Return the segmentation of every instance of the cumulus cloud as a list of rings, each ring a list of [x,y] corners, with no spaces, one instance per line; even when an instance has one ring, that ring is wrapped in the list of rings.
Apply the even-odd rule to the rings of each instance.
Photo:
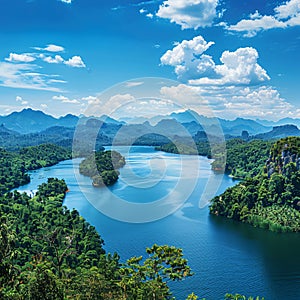
[[[257,50],[251,47],[240,48],[233,52],[228,51],[224,51],[220,59],[222,63],[221,65],[217,65],[210,56],[203,53],[215,42],[206,42],[202,36],[198,36],[189,41],[185,40],[175,46],[172,50],[168,50],[161,58],[161,63],[164,65],[169,65],[174,67],[179,79],[186,80],[191,84],[196,85],[200,85],[204,84],[213,85],[248,84],[255,85],[270,79],[265,70],[257,63],[258,57]]]
[[[76,99],[69,99],[68,97],[61,95],[57,96],[53,96],[52,99],[54,100],[61,101],[63,103],[77,104],[81,103]]]
[[[249,18],[241,20],[237,24],[229,26],[225,25],[226,29],[233,32],[244,32],[244,37],[251,37],[255,36],[258,32],[271,29],[278,28],[285,28],[300,25],[300,0],[290,0],[281,5],[274,8],[274,15],[261,15],[257,10],[254,14],[250,14]]]
[[[215,17],[217,16],[217,12],[218,0],[165,0],[161,6],[156,14],[158,17],[168,19],[173,23],[180,25],[182,29],[192,28],[196,30],[200,27],[204,27],[211,26]]]
[[[85,68],[86,66],[81,57],[79,56],[73,56],[73,57],[66,61],[64,61],[64,65],[65,64],[71,67],[81,68]]]
[[[214,42],[206,42],[202,36],[197,36],[190,40],[184,40],[176,45],[172,50],[168,50],[161,58],[161,63],[164,65],[169,65],[175,67],[175,72],[179,78],[184,80],[192,78],[196,78],[201,75],[208,73],[212,71],[214,67],[214,63],[211,57],[207,55],[203,54]]]
[[[299,117],[300,110],[298,110],[292,105],[280,96],[279,92],[275,88],[268,86],[254,87],[232,86],[191,86],[183,84],[180,84],[176,86],[162,87],[161,90],[161,95],[166,98],[171,99],[181,105],[187,105],[187,107],[197,111],[199,114],[212,117],[215,116],[227,119],[233,119],[237,117],[270,119],[270,120],[285,116],[294,117]]]
[[[59,0],[64,3],[71,4],[72,2],[72,0]]]
[[[247,47],[245,48],[240,48],[233,52],[228,51],[224,51],[220,59],[223,64],[214,66],[215,78],[204,77],[197,79],[190,80],[190,84],[195,84],[228,85],[232,84],[239,85],[254,85],[259,84],[270,79],[266,71],[257,63],[258,57],[257,50],[251,47]]]
[[[11,62],[22,62],[27,63],[32,62],[36,60],[37,59],[30,54],[25,53],[23,54],[10,53],[8,58],[5,58],[6,61]]]
[[[255,117],[269,119],[275,119],[279,116],[287,116],[291,115],[291,111],[295,111],[295,107],[294,107],[284,99],[280,95],[278,91],[272,87],[263,86],[256,89],[245,88],[241,89],[234,95],[224,103],[225,108],[232,116],[237,115],[253,118]]]

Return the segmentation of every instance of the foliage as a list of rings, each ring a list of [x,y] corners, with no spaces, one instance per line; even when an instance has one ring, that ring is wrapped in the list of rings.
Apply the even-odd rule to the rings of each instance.
[[[42,145],[23,148],[18,152],[10,152],[4,149],[0,149],[0,194],[19,186],[30,182],[30,178],[26,171],[38,169],[42,167],[51,166],[63,160],[70,159],[71,157],[71,152],[61,147],[55,145],[49,144],[42,144]]]
[[[211,214],[223,216],[239,221],[249,223],[255,226],[279,232],[285,232],[289,231],[296,232],[300,232],[300,172],[299,168],[293,160],[296,161],[300,150],[300,138],[292,138],[281,139],[272,146],[266,165],[261,169],[261,173],[252,178],[248,177],[243,181],[234,187],[228,189],[221,195],[214,198],[210,207]]]
[[[119,174],[117,170],[125,165],[125,158],[121,154],[116,151],[99,151],[89,156],[80,163],[79,170],[80,173],[93,179],[93,185],[96,186],[111,185],[115,183],[118,179]]]
[[[226,141],[226,149],[223,143],[214,142],[210,144],[208,141],[204,141],[196,143],[197,150],[194,145],[189,145],[178,142],[179,143],[169,143],[155,148],[156,150],[179,154],[196,154],[215,159],[212,163],[212,169],[216,171],[220,171],[224,170],[234,178],[239,178],[252,177],[260,173],[262,167],[269,156],[270,147],[273,144],[269,141],[256,140],[248,141],[240,139],[233,139]]]
[[[103,241],[93,226],[89,225],[79,214],[76,210],[70,211],[62,204],[67,190],[65,181],[50,177],[47,182],[40,185],[37,192],[33,197],[14,191],[3,194],[7,190],[23,182],[27,170],[50,165],[60,160],[69,158],[69,152],[56,146],[48,145],[43,145],[22,150],[18,153],[12,153],[1,149],[2,174],[9,174],[8,178],[1,183],[3,188],[0,200],[0,299],[6,300],[10,299],[31,300],[44,299],[48,300],[67,299],[116,299],[120,300],[153,299],[174,299],[168,285],[170,281],[183,280],[192,275],[190,268],[183,256],[182,250],[169,245],[156,245],[146,249],[147,257],[134,257],[121,264],[117,254],[106,254],[102,247]],[[97,171],[110,172],[109,167],[122,167],[125,162],[123,157],[117,153],[107,153],[102,154],[96,154]],[[11,182],[14,174],[20,174],[17,181]],[[190,294],[187,299],[197,299],[196,294]]]
[[[241,178],[252,177],[258,175],[269,156],[270,148],[272,144],[270,141],[254,140],[248,142],[240,139],[233,139],[226,142],[226,162],[225,171],[233,177],[236,178],[243,179]],[[212,165],[214,168],[214,163]]]

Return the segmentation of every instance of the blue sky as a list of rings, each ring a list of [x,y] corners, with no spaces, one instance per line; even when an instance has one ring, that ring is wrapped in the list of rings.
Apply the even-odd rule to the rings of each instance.
[[[0,14],[0,114],[4,115],[16,110],[31,107],[58,116],[69,113],[78,114],[84,113],[96,114],[100,108],[107,108],[101,112],[127,116],[150,116],[167,113],[173,110],[192,108],[201,113],[231,119],[239,117],[275,120],[285,117],[300,117],[299,87],[300,69],[300,0],[281,1],[241,0],[130,0],[2,0]],[[153,80],[157,76],[157,83],[155,91]],[[147,101],[139,100],[147,97]]]

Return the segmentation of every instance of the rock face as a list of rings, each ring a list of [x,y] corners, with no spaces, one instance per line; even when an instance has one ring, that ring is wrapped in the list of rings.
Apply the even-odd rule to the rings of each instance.
[[[292,163],[296,171],[300,170],[300,137],[287,137],[289,138],[282,139],[275,143],[271,150],[270,156],[266,162],[266,170],[269,178],[275,172],[281,174],[286,175],[288,166]]]

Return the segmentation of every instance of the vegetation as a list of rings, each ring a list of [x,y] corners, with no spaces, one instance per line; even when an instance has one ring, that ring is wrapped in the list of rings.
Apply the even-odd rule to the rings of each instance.
[[[181,280],[192,275],[186,259],[183,258],[182,250],[171,246],[161,246],[155,245],[147,249],[148,258],[134,257],[120,265],[118,254],[106,254],[102,247],[103,242],[93,226],[91,226],[80,216],[76,210],[69,211],[62,203],[67,187],[63,180],[50,178],[47,183],[41,185],[36,195],[31,199],[28,195],[15,192],[6,194],[1,197],[0,260],[0,299],[7,299],[166,299],[170,299],[171,295],[167,282]]]
[[[196,147],[180,143],[169,143],[155,148],[156,150],[179,154],[196,154],[215,159],[212,163],[212,169],[217,171],[220,170],[225,170],[225,172],[235,178],[242,179],[248,177],[252,177],[258,174],[268,157],[272,142],[259,140],[246,141],[242,139],[233,139],[226,141],[226,151],[223,144],[215,142],[212,146],[208,141],[204,141],[196,143]]]
[[[108,186],[114,184],[118,179],[119,173],[120,172],[116,171],[125,165],[125,158],[121,154],[116,151],[99,151],[89,156],[80,163],[79,172],[84,175],[92,178],[94,186],[101,186],[105,185]]]
[[[232,219],[244,222],[249,223],[255,226],[279,232],[285,232],[289,231],[296,232],[300,232],[300,168],[298,157],[300,153],[300,138],[296,137],[290,137],[277,141],[272,147],[269,156],[269,158],[259,174],[251,178],[247,178],[236,186],[228,189],[221,195],[214,198],[210,207],[211,213],[216,215],[225,216]]]
[[[29,147],[21,149],[19,152],[9,152],[3,149],[0,149],[0,195],[7,191],[11,190],[11,189],[30,182],[30,178],[27,173],[27,171],[37,169],[42,167],[51,166],[63,160],[70,159],[71,157],[71,152],[61,147],[55,145],[49,144],[41,144],[43,145]]]
[[[146,249],[147,257],[132,257],[124,263],[120,263],[118,254],[106,254],[103,248],[103,241],[93,226],[89,225],[75,210],[70,211],[62,204],[68,188],[64,181],[53,178],[49,178],[47,182],[39,186],[36,194],[32,198],[25,193],[21,194],[16,191],[3,193],[18,185],[26,183],[29,178],[25,171],[51,165],[61,160],[70,158],[70,152],[62,148],[51,145],[41,145],[24,149],[17,153],[12,153],[1,149],[1,169],[0,220],[0,299],[7,300],[16,299],[20,300],[95,299],[135,300],[140,299],[154,300],[173,299],[168,282],[183,280],[192,275],[188,262],[183,257],[182,250],[168,245],[155,245]],[[120,168],[125,164],[125,160],[119,153],[112,151],[95,153],[94,160],[97,172],[108,172],[115,168]],[[95,169],[91,163],[93,159],[87,158],[82,166],[91,174]],[[226,294],[225,299],[247,299],[245,296]],[[186,299],[199,299],[195,294],[190,294]]]
[[[265,163],[268,158],[270,151],[271,145],[274,144],[270,141],[254,140],[248,142],[241,139],[233,139],[226,142],[226,162],[225,171],[233,177],[241,179],[248,177],[252,177],[258,175]],[[215,162],[213,162],[212,167],[214,167]]]

